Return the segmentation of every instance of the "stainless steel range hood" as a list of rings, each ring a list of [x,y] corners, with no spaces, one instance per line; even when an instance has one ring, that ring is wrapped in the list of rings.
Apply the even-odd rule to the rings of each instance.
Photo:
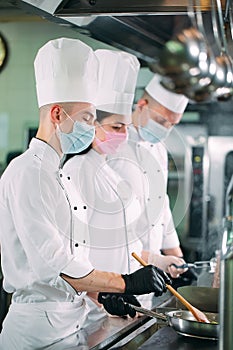
[[[135,54],[141,61],[142,65],[146,66],[149,63],[153,63],[166,42],[177,33],[190,25],[190,20],[187,14],[188,0],[84,0],[10,0],[8,1],[25,10],[46,18],[59,24],[68,24],[72,26],[77,30],[83,31],[94,38],[115,47]],[[210,10],[210,0],[201,0],[201,8],[204,16],[208,19]],[[210,36],[210,42],[214,40]],[[209,21],[206,19],[207,26]]]
[[[125,0],[65,0],[10,0],[8,1],[28,12],[30,12],[62,25],[69,24],[75,29],[84,31],[93,38],[118,48],[132,53],[142,60],[142,64],[146,66],[146,62],[153,62],[166,41],[170,39],[173,34],[188,25],[187,8],[187,0],[173,0],[165,1],[159,0],[155,1],[151,0],[130,0],[126,2]]]
[[[187,13],[188,0],[170,0],[166,1],[160,0],[155,1],[153,0],[135,0],[131,1],[119,0],[81,0],[77,1],[71,0],[62,0],[55,12],[55,15],[61,16],[88,15],[94,14],[101,15],[110,15],[114,16],[125,15],[133,15],[150,14],[154,13],[158,14],[173,13],[175,14],[180,13]],[[205,10],[209,7],[205,6]]]
[[[88,15],[112,15],[110,16],[129,15],[154,14],[176,14],[181,13],[186,14],[189,3],[189,0],[130,0],[127,2],[124,0],[49,0],[18,0],[20,1],[8,0],[11,2],[16,4],[25,3],[45,11],[52,13],[57,16],[70,16],[72,17]],[[211,7],[211,0],[201,0],[201,11],[209,11]]]

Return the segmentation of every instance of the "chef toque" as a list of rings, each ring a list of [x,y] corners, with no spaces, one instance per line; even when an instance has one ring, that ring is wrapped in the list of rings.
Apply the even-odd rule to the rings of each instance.
[[[188,98],[181,94],[177,94],[169,91],[166,89],[160,84],[161,78],[158,74],[155,74],[151,81],[148,84],[145,89],[150,96],[155,100],[168,109],[176,113],[183,113],[188,103]]]
[[[134,94],[140,65],[138,60],[134,55],[121,51],[117,51],[101,49],[94,51],[99,61],[98,91],[96,109],[115,114],[121,114],[131,116],[132,110],[132,106],[134,99]]]
[[[98,65],[98,61],[93,51],[90,47],[79,40],[67,38],[59,38],[48,42],[43,47],[39,49],[34,62],[37,96],[39,107],[50,103],[69,102],[85,102],[95,104],[97,85]]]

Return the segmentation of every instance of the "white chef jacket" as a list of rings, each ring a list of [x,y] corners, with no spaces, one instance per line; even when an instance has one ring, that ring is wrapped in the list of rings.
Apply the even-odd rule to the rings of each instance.
[[[89,228],[90,260],[96,269],[121,273],[129,273],[139,268],[139,263],[130,255],[134,251],[140,255],[142,248],[142,243],[138,237],[137,228],[137,223],[141,213],[139,200],[135,196],[127,182],[123,181],[113,169],[109,167],[103,155],[101,155],[92,148],[87,154],[71,158],[64,166],[65,171],[76,185],[80,194],[87,204],[87,211]]]
[[[128,181],[136,192],[139,199],[144,207],[144,221],[141,219],[141,232],[143,232],[143,238],[144,249],[152,251],[159,255],[162,249],[167,249],[179,246],[179,241],[177,233],[175,229],[169,204],[169,199],[167,193],[167,177],[168,173],[167,158],[167,152],[165,146],[161,143],[154,144],[140,140],[137,130],[133,126],[129,126],[129,139],[127,144],[125,144],[117,154],[109,156],[109,164],[123,179]]]
[[[84,277],[92,271],[93,267],[88,258],[88,249],[82,239],[87,236],[86,213],[85,203],[81,200],[73,187],[69,184],[70,180],[63,171],[59,170],[60,158],[54,149],[46,143],[37,139],[33,139],[27,151],[12,161],[2,176],[0,183],[0,213],[1,223],[0,227],[1,261],[4,278],[4,288],[8,293],[12,293],[12,305],[3,325],[3,331],[0,338],[0,349],[2,339],[6,349],[36,349],[38,340],[42,347],[44,341],[47,346],[55,339],[70,335],[75,329],[56,329],[56,325],[49,330],[48,326],[53,318],[58,319],[58,315],[63,315],[63,328],[67,318],[67,328],[74,321],[68,316],[71,312],[76,320],[75,328],[80,326],[82,317],[86,311],[83,302],[84,293],[79,294],[67,283],[60,277],[61,273],[77,278]],[[24,329],[23,327],[15,329],[13,323],[19,321],[26,312],[30,327]],[[11,332],[12,342],[8,344],[5,336]],[[44,328],[48,330],[45,338],[39,330]],[[74,193],[72,199],[70,196],[71,188]],[[27,336],[33,338],[29,342]],[[48,317],[47,311],[52,317]]]

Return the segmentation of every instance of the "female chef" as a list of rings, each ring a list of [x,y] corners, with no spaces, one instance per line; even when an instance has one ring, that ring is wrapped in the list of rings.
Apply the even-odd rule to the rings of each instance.
[[[116,271],[120,273],[130,273],[139,268],[139,263],[130,255],[133,251],[141,256],[142,244],[140,240],[140,234],[136,232],[141,213],[140,204],[129,183],[122,180],[119,176],[108,164],[106,156],[117,152],[123,144],[127,142],[128,133],[127,127],[131,121],[131,113],[135,87],[139,68],[139,63],[136,57],[124,52],[105,50],[97,50],[95,53],[99,60],[99,81],[97,101],[97,119],[95,123],[95,138],[90,148],[81,155],[72,158],[66,162],[64,168],[66,172],[73,180],[82,196],[86,200],[89,229],[90,260],[95,268],[107,271]],[[103,313],[96,311],[95,317],[101,317]]]
[[[64,169],[70,175],[77,186],[82,196],[86,199],[90,239],[90,259],[97,268],[109,271],[113,269],[122,273],[129,273],[140,266],[130,255],[133,250],[141,253],[141,244],[134,235],[137,219],[140,215],[140,204],[127,182],[122,181],[118,174],[111,169],[106,161],[106,155],[116,153],[122,144],[127,142],[127,126],[131,120],[131,110],[139,66],[139,62],[134,56],[124,52],[105,50],[97,50],[95,53],[99,60],[99,81],[97,103],[97,119],[95,123],[95,138],[90,149],[84,152],[87,154],[74,157],[65,164]]]

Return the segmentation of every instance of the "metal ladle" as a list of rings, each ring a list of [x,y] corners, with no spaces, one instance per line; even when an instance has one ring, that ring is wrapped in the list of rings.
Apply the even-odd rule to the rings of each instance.
[[[199,102],[203,101],[220,100],[227,100],[232,96],[233,92],[232,82],[233,76],[232,63],[232,59],[228,52],[228,48],[224,28],[224,22],[221,4],[221,0],[216,0],[216,3],[212,0],[212,21],[214,36],[219,49],[220,53],[215,59],[216,69],[214,74],[207,74],[206,79],[209,79],[209,84],[205,85],[199,89],[197,89],[193,86],[187,87],[184,94],[191,99]],[[216,20],[218,15],[218,21]]]
[[[218,100],[227,100],[232,97],[233,93],[233,61],[231,56],[229,53],[228,46],[226,38],[226,32],[224,29],[224,20],[222,11],[221,0],[216,0],[217,9],[219,21],[219,25],[218,27],[216,15],[213,18],[213,28],[216,40],[220,49],[220,56],[217,57],[216,60],[225,70],[225,80],[222,86],[221,86],[216,89],[215,96]],[[233,39],[232,11],[232,8],[228,1],[227,7],[226,5],[226,10],[229,14],[229,18],[231,33],[231,38]],[[227,17],[227,12],[225,15],[225,22]],[[219,33],[221,35],[218,35],[218,31]]]
[[[216,64],[216,72],[214,76],[212,76],[210,84],[209,84],[200,91],[199,92],[199,98],[204,96],[205,99],[212,100],[227,100],[232,96],[233,92],[232,82],[233,76],[232,63],[232,59],[228,52],[228,48],[224,28],[224,22],[221,4],[221,0],[212,0],[212,19],[213,31],[214,35],[220,54],[215,58]],[[188,90],[186,94],[189,98],[197,100],[192,91],[190,95]],[[216,20],[218,15],[218,21]]]
[[[187,74],[189,77],[189,72],[191,68],[197,69],[199,62],[200,54],[203,60],[207,60],[207,54],[208,48],[205,39],[203,35],[203,26],[202,15],[199,10],[194,11],[194,1],[199,3],[197,9],[200,5],[200,0],[189,0],[188,15],[191,21],[192,26],[188,28],[183,29],[181,33],[177,34],[174,38],[170,40],[165,44],[164,48],[161,53],[159,62],[158,66],[159,71],[158,72],[163,75],[170,75]]]
[[[196,0],[197,4],[197,10],[194,11],[193,1],[189,0],[189,16],[192,21],[192,27],[184,30],[176,36],[174,40],[167,42],[160,58],[162,68],[159,73],[163,75],[161,84],[167,89],[177,93],[189,94],[189,97],[195,100],[204,100],[209,97],[209,95],[200,97],[200,92],[211,83],[216,71],[216,64],[214,56],[208,45],[206,40],[202,16],[200,9],[200,1]]]
[[[199,67],[202,67],[202,69],[197,77],[198,82],[191,78],[189,80],[188,84],[183,91],[184,94],[192,100],[194,100],[198,102],[209,101],[213,99],[213,94],[216,89],[215,83],[213,85],[214,79],[220,75],[220,77],[226,75],[222,71],[222,66],[223,68],[222,62],[218,62],[221,60],[216,60],[214,55],[211,49],[208,44],[208,49],[207,51],[208,57],[207,61],[204,61],[200,53],[199,58]],[[202,18],[200,11],[197,11],[199,20],[198,25],[199,30],[203,33],[204,38],[206,37],[203,23]],[[200,2],[198,5],[200,6]],[[213,12],[213,5],[212,10]]]
[[[211,84],[213,77],[216,72],[216,62],[214,57],[212,54],[208,54],[207,60],[200,60],[197,67],[189,68],[189,74],[183,75],[185,74],[180,74],[176,76],[163,77],[161,83],[164,87],[171,91],[184,94],[192,100],[199,102],[207,101],[211,99],[212,94],[215,90],[214,86],[210,86],[207,90],[207,86]],[[202,67],[202,70],[199,68]]]

